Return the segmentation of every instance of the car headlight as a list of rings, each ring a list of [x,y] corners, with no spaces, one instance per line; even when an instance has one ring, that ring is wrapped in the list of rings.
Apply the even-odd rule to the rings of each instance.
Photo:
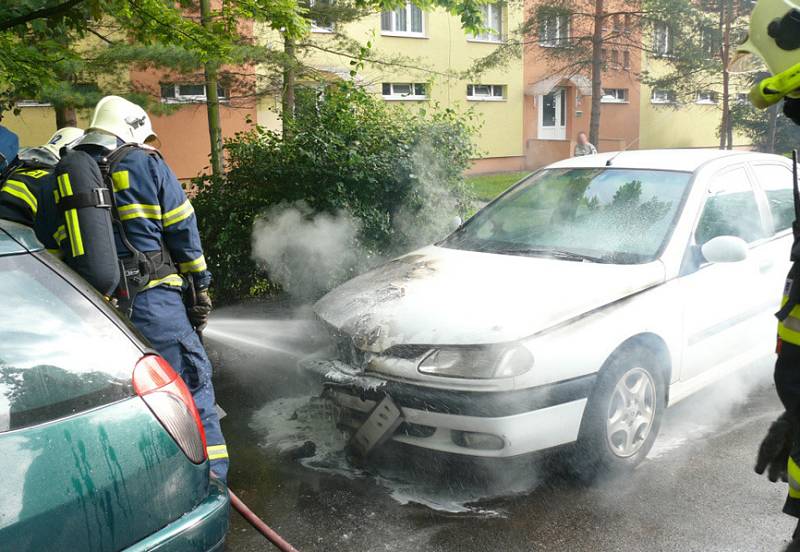
[[[521,375],[529,371],[533,366],[534,358],[528,349],[520,345],[511,346],[459,347],[450,347],[435,349],[420,362],[418,369],[421,373],[446,377],[457,377],[483,379],[512,377]]]

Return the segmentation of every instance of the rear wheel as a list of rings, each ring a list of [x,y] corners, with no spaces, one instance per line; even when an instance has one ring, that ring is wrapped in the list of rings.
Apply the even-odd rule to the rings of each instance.
[[[657,436],[666,404],[666,385],[663,372],[656,363],[654,355],[643,349],[635,349],[615,354],[599,377],[597,385],[587,405],[577,446],[576,467],[581,475],[591,477],[602,472],[618,472],[635,467],[647,456]]]

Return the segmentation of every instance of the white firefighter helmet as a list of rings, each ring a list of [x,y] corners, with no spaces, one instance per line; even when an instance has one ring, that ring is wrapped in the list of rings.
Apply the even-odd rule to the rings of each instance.
[[[65,127],[56,131],[47,143],[41,146],[40,148],[48,151],[53,154],[56,158],[60,158],[60,152],[62,148],[68,146],[74,142],[84,134],[84,130],[74,127]]]
[[[111,134],[127,143],[146,144],[157,144],[158,138],[153,130],[151,121],[147,113],[139,106],[123,98],[116,96],[106,96],[99,101],[95,109],[90,126],[87,130],[87,134],[93,131],[100,131]]]
[[[54,167],[59,161],[61,154],[61,149],[74,143],[85,134],[82,129],[72,127],[65,127],[57,131],[46,144],[36,147],[30,148],[20,151],[19,156],[20,160],[33,164],[35,166],[43,166]]]
[[[754,55],[761,59],[766,65],[772,77],[761,82],[751,91],[751,99],[756,106],[762,108],[775,104],[787,95],[794,96],[800,86],[800,29],[800,0],[758,0],[751,14],[749,33],[746,39],[737,49],[736,55],[731,65],[734,70],[743,70],[748,67],[755,68],[755,64],[748,62]]]

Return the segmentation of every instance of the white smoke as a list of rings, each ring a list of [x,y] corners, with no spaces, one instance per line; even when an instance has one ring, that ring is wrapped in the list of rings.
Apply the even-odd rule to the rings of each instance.
[[[338,281],[348,277],[362,257],[357,237],[360,227],[359,222],[345,211],[337,214],[315,213],[304,201],[293,204],[281,204],[273,207],[255,221],[252,236],[252,254],[254,259],[263,265],[271,280],[279,284],[290,295],[299,299],[312,299],[317,297]]]

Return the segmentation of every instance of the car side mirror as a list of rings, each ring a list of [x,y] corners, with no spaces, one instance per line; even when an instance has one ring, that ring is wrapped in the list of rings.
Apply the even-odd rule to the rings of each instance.
[[[743,239],[735,236],[719,236],[710,240],[701,246],[701,251],[707,262],[714,263],[731,263],[743,261],[748,257],[748,245]]]
[[[462,226],[463,222],[462,218],[460,216],[456,216],[451,219],[450,225],[450,229],[451,231],[455,231],[456,230]]]

